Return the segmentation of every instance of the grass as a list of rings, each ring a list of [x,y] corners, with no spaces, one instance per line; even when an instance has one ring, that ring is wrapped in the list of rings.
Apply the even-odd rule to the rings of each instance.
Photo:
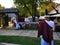
[[[39,45],[39,39],[38,38],[30,37],[25,37],[19,36],[21,37],[17,36],[0,36],[0,42],[2,42],[13,43],[25,45]]]
[[[27,28],[25,29],[20,29],[23,30],[37,30],[37,28]]]
[[[55,40],[55,45],[60,45],[60,40]]]
[[[0,42],[2,42],[13,43],[25,45],[39,45],[39,40],[41,39],[38,38],[30,37],[18,36],[0,36]],[[59,45],[60,44],[60,40],[55,40],[55,45]]]
[[[37,28],[28,28],[24,29],[22,28],[19,30],[37,30]],[[3,28],[1,29],[8,30],[15,30],[15,29],[11,27],[12,28]]]

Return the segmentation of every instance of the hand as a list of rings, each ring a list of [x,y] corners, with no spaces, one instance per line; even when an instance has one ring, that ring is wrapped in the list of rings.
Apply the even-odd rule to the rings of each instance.
[[[55,30],[52,31],[55,32]]]
[[[37,36],[37,38],[40,38],[40,36]]]

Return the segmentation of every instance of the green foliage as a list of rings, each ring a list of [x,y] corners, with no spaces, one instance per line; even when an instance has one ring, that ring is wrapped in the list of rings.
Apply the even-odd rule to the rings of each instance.
[[[45,13],[45,9],[49,10],[48,11],[48,13],[53,9],[52,6],[56,7],[55,3],[51,2],[41,2],[40,5],[41,3],[40,11],[40,15],[46,14]]]
[[[21,15],[25,14],[25,16],[28,16],[35,15],[35,14],[37,10],[37,5],[38,7],[37,3],[37,0],[14,0],[14,2],[16,6],[16,8],[18,8],[20,16]]]
[[[0,10],[4,8],[0,3]]]
[[[37,1],[39,0],[14,0],[14,2],[16,6],[16,9],[17,7],[19,11],[19,15],[21,15],[22,17],[23,13],[26,17],[31,16],[44,15],[45,15],[45,9],[49,10],[47,11],[49,12],[53,9],[52,6],[56,7],[55,6],[55,3],[51,2],[40,2],[40,7],[39,8],[41,9],[37,9],[38,6]]]

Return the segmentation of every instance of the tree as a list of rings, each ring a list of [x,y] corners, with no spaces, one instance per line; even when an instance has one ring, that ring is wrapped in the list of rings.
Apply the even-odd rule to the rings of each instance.
[[[19,11],[20,16],[21,15],[25,14],[25,16],[29,15],[33,17],[33,21],[35,21],[35,16],[37,16],[37,12],[38,2],[37,4],[38,0],[14,0],[14,2]]]
[[[4,8],[0,3],[0,10]]]

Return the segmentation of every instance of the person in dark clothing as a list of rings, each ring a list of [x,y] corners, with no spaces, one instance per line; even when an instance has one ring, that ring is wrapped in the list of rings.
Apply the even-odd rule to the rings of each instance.
[[[39,45],[54,45],[53,36],[53,31],[55,27],[54,24],[55,23],[48,18],[51,16],[45,16],[45,20],[41,21],[39,21],[38,28],[38,33],[37,37],[40,37],[41,35],[41,44]]]

